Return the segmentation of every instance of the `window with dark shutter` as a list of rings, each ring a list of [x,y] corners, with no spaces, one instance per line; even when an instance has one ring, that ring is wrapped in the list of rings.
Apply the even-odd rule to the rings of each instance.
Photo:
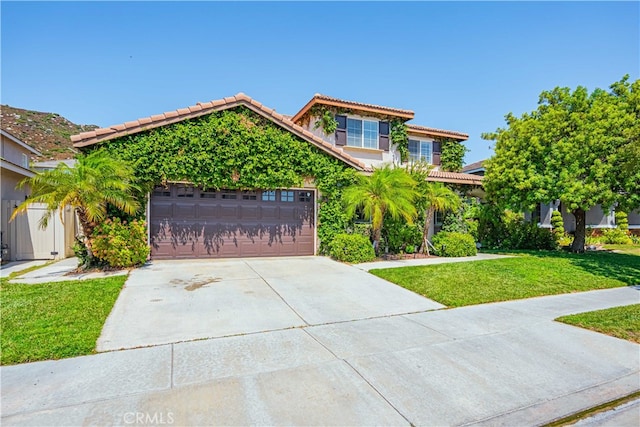
[[[347,117],[343,115],[335,115],[335,119],[337,123],[337,126],[335,134],[336,138],[336,146],[345,146],[347,143],[347,134],[346,130],[347,126]]]
[[[379,142],[378,147],[380,150],[389,151],[389,131],[390,129],[389,122],[384,122],[380,121],[379,124]]]
[[[438,166],[441,164],[441,142],[439,141],[434,141],[433,144],[433,159],[432,164]]]

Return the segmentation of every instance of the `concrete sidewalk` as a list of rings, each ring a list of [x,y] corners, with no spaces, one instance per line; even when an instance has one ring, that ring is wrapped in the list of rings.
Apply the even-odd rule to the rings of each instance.
[[[50,264],[43,267],[19,276],[11,280],[11,283],[36,284],[42,283],[75,280],[82,280],[108,277],[128,274],[128,270],[102,272],[98,271],[94,272],[76,273],[71,273],[78,268],[78,259],[75,257],[70,257]],[[19,271],[23,270],[31,265],[17,267],[15,271]],[[38,261],[32,265],[42,265],[48,261],[41,262]]]
[[[2,380],[2,425],[117,425],[134,424],[229,425],[539,425],[640,390],[640,345],[552,321],[556,316],[640,302],[637,286],[409,314],[395,315],[112,352],[57,361],[48,361],[0,368]]]
[[[469,257],[440,257],[416,259],[407,259],[395,260],[377,261],[365,263],[355,264],[353,266],[364,271],[368,271],[372,269],[393,268],[414,266],[431,265],[450,263],[467,262],[490,260],[514,257],[509,255],[490,254],[480,253],[475,256]]]

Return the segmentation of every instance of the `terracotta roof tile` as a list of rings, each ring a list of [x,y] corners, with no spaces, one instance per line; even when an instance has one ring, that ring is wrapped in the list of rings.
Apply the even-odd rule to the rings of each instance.
[[[431,181],[453,183],[461,184],[474,185],[482,185],[483,177],[481,176],[471,174],[450,172],[434,170],[429,171],[429,176],[428,180]]]
[[[465,140],[469,138],[468,134],[456,131],[447,130],[429,127],[422,126],[413,124],[407,124],[407,129],[409,133],[417,133],[435,136],[442,136],[449,137],[460,140]]]
[[[212,113],[212,112],[235,107],[239,105],[244,105],[255,112],[269,118],[279,125],[296,135],[304,139],[324,151],[333,155],[348,164],[362,171],[372,171],[364,163],[330,144],[294,123],[282,115],[247,96],[246,94],[240,93],[235,96],[213,101],[202,103],[162,114],[153,115],[149,117],[87,132],[72,136],[71,139],[76,147],[82,147],[163,126]]]
[[[102,128],[100,129],[96,129],[94,133],[98,136],[107,134],[114,133],[115,131],[115,130],[108,128]]]
[[[315,104],[324,104],[338,107],[349,108],[366,112],[381,114],[385,114],[393,116],[397,116],[407,120],[414,118],[414,112],[410,110],[401,109],[371,104],[345,100],[340,99],[321,94],[316,93],[312,99],[297,113],[293,116],[292,121],[296,122],[302,118]]]

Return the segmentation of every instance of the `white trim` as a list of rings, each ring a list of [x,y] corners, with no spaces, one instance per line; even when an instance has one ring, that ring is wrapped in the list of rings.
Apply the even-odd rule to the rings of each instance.
[[[0,134],[6,137],[17,144],[33,153],[34,154],[38,156],[42,156],[42,153],[41,153],[24,142],[2,129],[0,129]]]
[[[415,141],[419,143],[418,147],[419,151],[418,156],[419,154],[420,159],[421,161],[423,156],[421,151],[422,143],[429,143],[431,148],[430,157],[428,164],[433,165],[433,140],[416,138],[409,137],[407,141],[407,150],[410,150],[408,148],[409,141]],[[408,151],[408,162],[410,163],[415,162],[415,160],[411,159],[411,153]]]
[[[367,149],[379,149],[379,142],[380,136],[379,132],[380,120],[378,119],[347,115],[346,126],[345,133],[346,131],[346,143],[344,147],[349,147]],[[357,120],[361,122],[361,145],[349,145],[349,120]],[[364,145],[365,139],[365,132],[364,123],[367,122],[376,123],[376,134],[375,147],[368,147]]]

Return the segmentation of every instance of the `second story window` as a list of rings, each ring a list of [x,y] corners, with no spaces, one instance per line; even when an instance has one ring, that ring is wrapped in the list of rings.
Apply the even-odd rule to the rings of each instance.
[[[347,121],[347,146],[377,149],[378,147],[378,121],[363,120],[348,118]]]
[[[409,159],[412,162],[416,162],[423,161],[429,164],[433,164],[432,157],[432,142],[428,141],[422,141],[409,139],[408,143]]]

